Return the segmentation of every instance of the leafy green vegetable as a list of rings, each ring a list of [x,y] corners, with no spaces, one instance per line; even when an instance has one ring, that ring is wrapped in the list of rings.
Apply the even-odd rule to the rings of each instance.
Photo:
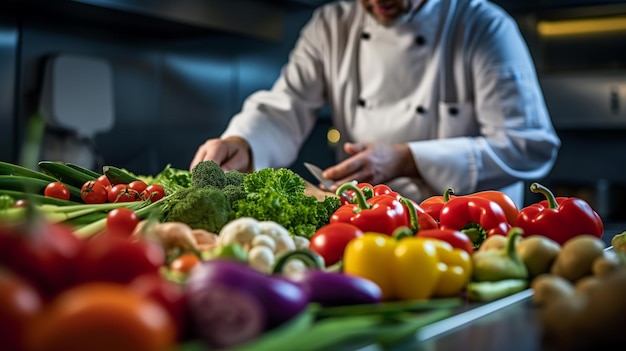
[[[167,194],[173,193],[183,188],[191,187],[191,172],[187,170],[172,167],[171,164],[167,164],[162,171],[153,176],[149,175],[140,175],[134,174],[126,170],[125,171],[148,184],[158,184],[163,187]]]
[[[330,216],[340,205],[340,200],[336,197],[328,197],[323,201],[319,201],[313,196],[308,196],[304,194],[305,184],[303,179],[291,170],[283,168],[279,169],[265,168],[246,175],[244,179],[244,186],[247,196],[237,202],[234,218],[247,216],[263,221],[267,220],[276,222],[282,225],[292,234],[309,238],[319,228],[328,223]]]

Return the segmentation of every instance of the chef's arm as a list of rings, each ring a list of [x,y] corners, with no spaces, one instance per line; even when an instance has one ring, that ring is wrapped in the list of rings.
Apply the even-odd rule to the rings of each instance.
[[[258,91],[246,99],[241,112],[234,116],[221,137],[225,138],[235,136],[243,137],[247,142],[254,155],[253,170],[269,167],[287,167],[297,158],[300,148],[314,127],[317,119],[317,112],[325,103],[325,81],[322,55],[320,49],[324,44],[323,31],[319,22],[319,14],[315,13],[310,22],[305,25],[287,63],[283,68],[279,77],[270,90]]]

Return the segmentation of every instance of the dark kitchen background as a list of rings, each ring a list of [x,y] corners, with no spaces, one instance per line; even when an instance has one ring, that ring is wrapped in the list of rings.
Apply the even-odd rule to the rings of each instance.
[[[28,121],[41,112],[48,122],[39,159],[65,160],[97,169],[105,164],[126,168],[140,174],[156,174],[168,164],[186,170],[196,149],[205,139],[219,136],[233,114],[239,110],[245,97],[257,89],[270,87],[276,78],[302,26],[322,0],[22,0],[0,0],[0,160],[17,164]],[[609,224],[626,221],[626,1],[574,0],[500,0],[496,2],[516,18],[532,52],[552,117],[563,144],[555,167],[545,179],[537,180],[551,187],[557,195],[581,197],[589,201]],[[330,117],[322,110],[319,122],[292,168],[308,179],[309,175],[301,166],[303,160],[327,166],[333,163],[333,144],[326,141]],[[64,58],[84,60],[87,65],[62,65]],[[63,102],[59,117],[50,101]],[[537,195],[528,193],[526,202],[538,200]],[[569,29],[574,33],[562,35],[554,32]]]

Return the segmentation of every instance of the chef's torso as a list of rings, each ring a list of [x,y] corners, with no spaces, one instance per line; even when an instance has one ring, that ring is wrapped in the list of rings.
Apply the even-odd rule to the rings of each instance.
[[[420,33],[420,25],[410,17],[391,27],[380,26],[373,18],[367,16],[364,21],[358,50],[357,69],[357,77],[359,93],[351,137],[356,141],[396,141],[400,142],[425,138],[432,127],[433,121],[422,102],[428,98],[432,89],[436,84],[436,74],[427,74],[431,62],[432,48],[426,45],[424,35]]]

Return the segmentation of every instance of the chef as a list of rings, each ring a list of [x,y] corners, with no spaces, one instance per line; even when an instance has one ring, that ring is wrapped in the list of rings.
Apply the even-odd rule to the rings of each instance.
[[[504,190],[522,207],[524,193],[523,180],[536,180],[546,175],[554,164],[560,144],[544,102],[531,56],[514,20],[498,6],[485,0],[361,0],[332,2],[318,8],[303,29],[279,77],[271,89],[254,93],[246,100],[240,113],[234,116],[220,138],[209,139],[198,148],[189,168],[204,160],[214,160],[225,169],[248,171],[269,167],[288,167],[297,157],[300,148],[314,127],[318,110],[328,104],[333,123],[340,133],[342,146],[338,151],[338,163],[324,170],[324,176],[335,181],[336,186],[351,180],[375,184],[386,183],[400,193],[417,201],[452,188],[458,195],[489,189]]]

